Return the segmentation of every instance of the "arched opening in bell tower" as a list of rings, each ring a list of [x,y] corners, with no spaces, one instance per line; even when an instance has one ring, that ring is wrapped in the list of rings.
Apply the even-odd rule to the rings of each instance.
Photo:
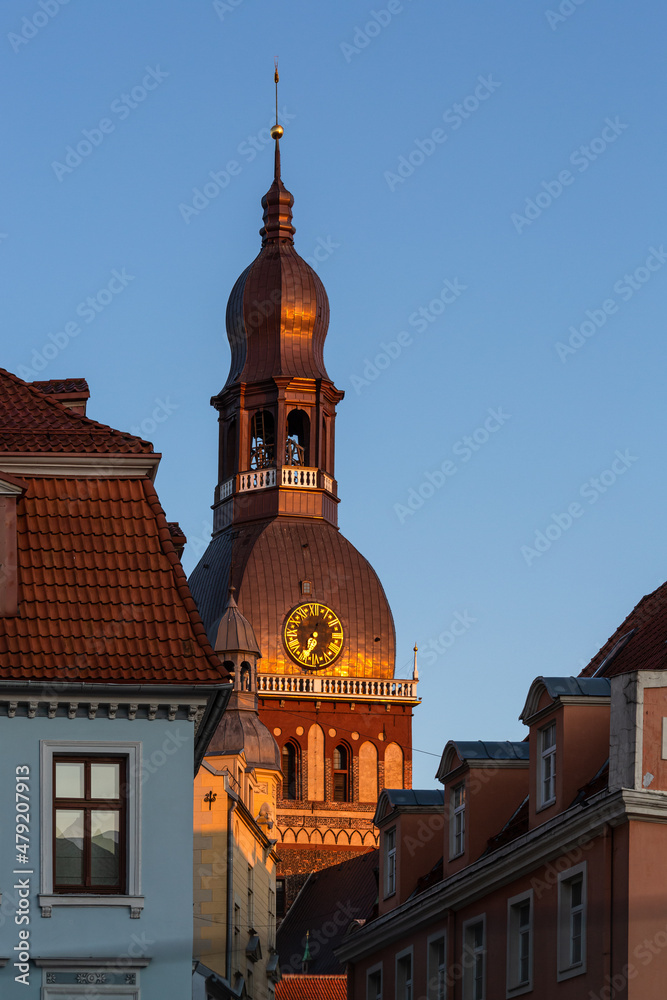
[[[275,424],[273,414],[266,410],[260,410],[253,415],[251,423],[251,436],[250,469],[256,469],[267,468],[275,463]]]
[[[309,466],[309,450],[310,422],[307,413],[300,409],[294,409],[288,414],[287,421],[286,447],[285,464],[291,466]]]

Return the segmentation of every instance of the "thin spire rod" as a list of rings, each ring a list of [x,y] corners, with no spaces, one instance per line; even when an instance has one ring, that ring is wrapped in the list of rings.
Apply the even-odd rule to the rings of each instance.
[[[279,81],[278,66],[278,57],[275,57],[274,62],[274,75],[275,91],[276,109],[276,113],[275,124],[278,125],[278,85]]]

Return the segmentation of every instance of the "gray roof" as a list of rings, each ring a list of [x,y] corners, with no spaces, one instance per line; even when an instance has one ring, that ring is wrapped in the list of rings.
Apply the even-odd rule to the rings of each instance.
[[[227,604],[220,620],[214,645],[214,649],[220,654],[224,652],[248,652],[260,655],[260,651],[252,625],[240,612],[233,596],[233,588],[230,588]]]
[[[538,705],[544,690],[554,700],[563,697],[611,698],[611,684],[608,677],[546,677],[538,676],[532,683],[528,693],[524,707],[519,717],[521,721],[529,720],[537,711]]]
[[[509,741],[450,741],[450,745],[454,746],[459,757],[463,760],[510,760],[514,759],[525,761],[529,760],[529,743],[524,741],[517,742]]]
[[[244,750],[248,766],[281,771],[280,751],[273,736],[259,718],[256,710],[230,707],[224,713],[207,750],[207,756],[236,754]]]
[[[384,789],[383,794],[387,796],[392,807],[411,806],[436,807],[444,804],[444,793],[443,789]]]

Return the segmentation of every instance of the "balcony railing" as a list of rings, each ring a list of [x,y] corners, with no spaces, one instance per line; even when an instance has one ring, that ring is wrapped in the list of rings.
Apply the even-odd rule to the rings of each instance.
[[[373,699],[393,699],[418,700],[417,691],[418,682],[413,680],[397,679],[358,678],[327,676],[258,673],[258,694],[306,694],[327,697],[343,697]]]
[[[245,471],[226,480],[218,486],[216,500],[221,501],[225,500],[232,496],[235,492],[244,493],[266,489],[277,485],[299,489],[324,489],[335,495],[334,479],[316,468],[312,468],[300,466],[284,466],[278,469],[272,467]]]

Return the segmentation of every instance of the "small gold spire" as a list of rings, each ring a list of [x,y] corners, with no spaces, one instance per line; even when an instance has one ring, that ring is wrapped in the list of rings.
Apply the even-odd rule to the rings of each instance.
[[[276,102],[276,120],[275,125],[271,128],[270,133],[271,137],[276,140],[283,136],[284,129],[278,123],[278,85],[279,81],[278,66],[278,58],[276,57],[274,61],[274,78]]]

